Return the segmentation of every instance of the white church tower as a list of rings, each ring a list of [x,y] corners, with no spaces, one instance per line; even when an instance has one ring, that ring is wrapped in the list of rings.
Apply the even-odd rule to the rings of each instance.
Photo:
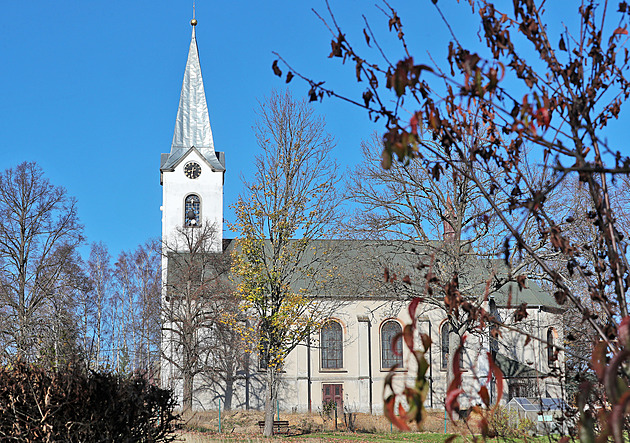
[[[215,152],[204,88],[195,33],[197,21],[194,19],[190,22],[193,27],[191,41],[183,81],[170,153],[162,154],[160,172],[163,189],[162,218],[162,238],[164,242],[175,244],[175,237],[182,227],[213,226],[215,233],[212,249],[219,253],[222,249],[223,209],[223,188],[225,168],[225,159],[222,152]]]
[[[161,158],[160,175],[163,188],[162,217],[162,237],[163,245],[162,272],[163,294],[163,317],[166,312],[176,312],[167,288],[169,284],[169,262],[173,254],[188,252],[186,237],[190,239],[201,233],[206,238],[212,228],[211,243],[205,246],[206,251],[222,253],[223,207],[223,188],[225,168],[225,160],[222,152],[215,152],[200,64],[195,32],[197,22],[194,18],[190,23],[193,27],[191,41],[182,86],[170,153],[162,153]],[[181,375],[172,362],[177,359],[177,322],[164,316],[165,326],[162,333],[161,383],[163,387],[173,388],[181,402],[183,382]],[[170,311],[164,311],[164,303],[170,304]]]

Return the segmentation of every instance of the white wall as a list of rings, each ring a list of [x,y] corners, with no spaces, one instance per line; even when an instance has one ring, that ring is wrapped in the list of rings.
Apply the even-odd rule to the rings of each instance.
[[[197,151],[193,150],[177,165],[174,171],[165,171],[162,176],[163,186],[162,221],[162,229],[163,241],[168,241],[176,230],[184,225],[184,202],[186,195],[195,194],[199,196],[201,201],[201,215],[202,223],[216,226],[217,232],[215,247],[217,252],[221,251],[222,245],[223,217],[223,171],[213,171]],[[195,179],[188,179],[184,173],[184,166],[191,161],[196,161],[201,167],[201,175]]]

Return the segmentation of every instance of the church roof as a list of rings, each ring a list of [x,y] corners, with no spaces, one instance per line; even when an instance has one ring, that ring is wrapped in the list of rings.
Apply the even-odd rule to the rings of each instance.
[[[414,296],[427,296],[424,276],[429,270],[428,263],[434,263],[432,272],[439,272],[440,261],[444,262],[447,257],[440,257],[440,251],[446,247],[444,241],[434,241],[421,244],[400,240],[366,240],[333,239],[311,241],[302,259],[305,265],[319,267],[326,270],[326,277],[319,280],[318,284],[313,285],[312,278],[300,272],[294,273],[290,285],[296,290],[300,289],[312,294],[358,298],[384,298],[407,299]],[[529,307],[540,306],[555,309],[561,308],[552,296],[545,291],[533,280],[527,279],[524,287],[520,288],[517,283],[504,280],[507,275],[501,260],[483,259],[471,254],[459,276],[461,288],[468,297],[484,298],[488,289],[487,296],[493,298],[499,307],[515,307],[525,302]],[[227,239],[224,247],[230,251],[235,245]],[[434,296],[442,298],[443,294],[434,293]]]
[[[225,171],[224,164],[220,161],[215,152],[209,116],[200,64],[195,32],[196,21],[194,21],[190,46],[183,80],[170,155],[162,161],[161,170],[172,170],[193,146],[210,165],[214,170]]]
[[[505,378],[536,378],[543,377],[546,375],[539,371],[524,364],[514,359],[508,357],[500,353],[498,353],[495,358],[495,362],[499,367]]]

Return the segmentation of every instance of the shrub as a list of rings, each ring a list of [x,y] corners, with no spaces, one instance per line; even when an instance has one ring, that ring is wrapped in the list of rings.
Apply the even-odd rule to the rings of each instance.
[[[171,392],[152,385],[140,375],[124,376],[101,372],[87,372],[78,365],[71,365],[63,369],[54,371],[18,360],[10,365],[0,368],[0,440],[11,439],[22,441],[115,442],[160,442],[173,440],[173,427],[176,417],[173,412],[175,403]]]
[[[498,407],[491,416],[489,423],[490,435],[497,436],[503,438],[521,438],[525,439],[536,431],[536,423],[527,418],[520,418],[515,411],[511,411],[504,407]]]

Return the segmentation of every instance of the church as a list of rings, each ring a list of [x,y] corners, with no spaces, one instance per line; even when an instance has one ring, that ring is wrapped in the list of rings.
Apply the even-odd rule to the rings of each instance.
[[[386,377],[394,366],[398,387],[414,380],[415,361],[399,339],[393,347],[392,340],[402,332],[404,325],[414,322],[417,331],[429,335],[433,343],[427,352],[430,385],[425,404],[427,408],[443,408],[449,379],[449,359],[454,353],[451,337],[454,333],[441,299],[426,299],[411,319],[408,312],[409,297],[401,297],[396,285],[383,284],[382,269],[414,269],[419,253],[413,245],[400,241],[329,240],[339,252],[334,265],[339,278],[326,295],[334,304],[330,315],[319,332],[290,353],[283,367],[278,409],[290,412],[316,412],[332,402],[341,411],[381,414],[383,410],[383,393]],[[460,365],[463,371],[462,382],[465,391],[475,393],[489,372],[488,355],[492,355],[505,376],[503,403],[515,397],[563,398],[564,352],[554,347],[563,343],[562,308],[532,280],[523,285],[508,283],[486,289],[491,276],[501,273],[501,264],[487,261],[471,263],[469,280],[478,286],[479,303],[502,322],[526,333],[505,332],[498,338],[487,330],[468,332]],[[223,186],[226,169],[226,153],[215,150],[202,76],[195,32],[197,21],[192,19],[193,28],[170,152],[161,154],[160,175],[163,189],[162,214],[162,238],[165,243],[181,234],[182,230],[213,226],[216,233],[209,250],[217,254],[229,254],[232,242],[223,238]],[[262,409],[264,405],[264,366],[252,355],[244,366],[235,371],[235,385],[230,391],[232,408]],[[221,395],[222,390],[201,383],[200,376],[193,381],[192,408],[198,410],[216,410],[226,400]],[[184,384],[180,371],[163,357],[161,365],[161,386],[173,388],[180,403]],[[162,352],[173,357],[172,335],[162,332]],[[163,258],[163,286],[172,278],[168,258]],[[516,320],[513,315],[514,307],[524,304],[525,318]],[[465,407],[478,403],[479,399],[471,395],[459,402]],[[492,398],[497,398],[496,387],[491,387]]]

